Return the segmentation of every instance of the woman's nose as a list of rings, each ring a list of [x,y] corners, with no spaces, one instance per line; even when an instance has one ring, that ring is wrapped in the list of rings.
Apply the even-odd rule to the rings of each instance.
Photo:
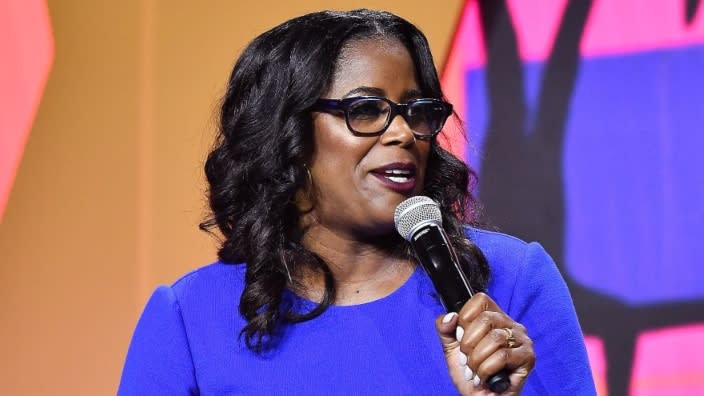
[[[381,143],[385,145],[397,144],[404,146],[414,144],[416,140],[412,130],[404,118],[401,114],[397,114],[391,121],[390,125],[380,137]]]

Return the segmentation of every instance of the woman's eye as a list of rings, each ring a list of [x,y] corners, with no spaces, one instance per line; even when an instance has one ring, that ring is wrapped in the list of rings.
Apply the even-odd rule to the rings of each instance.
[[[385,110],[378,105],[373,103],[363,104],[354,107],[350,109],[350,116],[356,119],[368,119],[377,118],[381,115],[385,113]]]

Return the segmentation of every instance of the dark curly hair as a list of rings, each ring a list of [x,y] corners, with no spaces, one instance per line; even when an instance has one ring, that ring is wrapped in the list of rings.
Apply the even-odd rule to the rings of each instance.
[[[303,246],[295,195],[307,186],[307,176],[303,163],[313,150],[311,106],[325,93],[331,82],[341,50],[355,41],[369,38],[398,40],[408,49],[413,61],[421,91],[425,97],[444,98],[426,37],[413,24],[391,13],[361,9],[347,12],[326,11],[313,13],[292,19],[260,35],[249,44],[234,66],[221,107],[219,130],[215,144],[206,161],[205,171],[209,185],[208,197],[212,213],[200,226],[205,232],[217,227],[223,236],[218,258],[225,263],[246,265],[245,285],[239,304],[239,311],[248,322],[241,332],[249,349],[260,352],[268,346],[282,324],[312,319],[320,314],[336,300],[334,280],[326,262]],[[443,214],[443,224],[475,290],[485,290],[489,276],[489,268],[482,254],[465,236],[464,225],[473,221],[465,214],[478,208],[474,198],[468,191],[476,176],[463,162],[444,149],[433,138],[427,163],[426,180],[422,193],[438,202]],[[299,265],[313,265],[325,274],[325,290],[323,300],[311,311],[297,314],[284,297],[286,288],[296,286],[291,276]],[[479,262],[478,268],[467,268],[468,262]],[[406,245],[399,236],[399,245]]]

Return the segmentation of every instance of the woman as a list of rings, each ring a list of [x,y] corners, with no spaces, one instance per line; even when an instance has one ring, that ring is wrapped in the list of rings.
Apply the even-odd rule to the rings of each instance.
[[[119,394],[442,394],[489,395],[486,380],[506,367],[511,384],[505,394],[594,394],[594,390],[578,323],[568,292],[553,262],[538,244],[528,244],[511,237],[466,226],[465,210],[473,214],[474,199],[467,193],[471,173],[464,164],[439,146],[436,137],[453,108],[444,100],[426,39],[412,24],[390,13],[365,10],[314,13],[290,20],[257,37],[245,50],[234,67],[223,103],[218,140],[206,163],[212,217],[201,228],[217,227],[223,236],[219,262],[187,274],[170,287],[157,288],[140,319],[128,353]],[[400,202],[413,195],[427,195],[439,203],[445,227],[474,290],[487,292],[474,295],[457,314],[445,312],[429,279],[394,228],[393,211]]]

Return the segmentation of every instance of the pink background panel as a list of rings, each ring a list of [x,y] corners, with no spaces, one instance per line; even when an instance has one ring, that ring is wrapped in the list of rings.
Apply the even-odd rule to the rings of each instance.
[[[677,47],[700,43],[704,44],[704,13],[700,11],[690,25],[685,24],[685,2],[668,0],[594,0],[581,45],[582,57],[592,57]],[[486,56],[482,41],[477,1],[467,0],[458,23],[453,42],[442,73],[442,85],[446,96],[455,106],[455,110],[462,120],[468,123],[466,130],[472,132],[471,122],[466,115],[467,102],[464,93],[465,85],[464,76],[467,70],[484,67]],[[549,55],[567,0],[507,0],[517,35],[521,58],[526,61],[542,61]],[[460,158],[466,159],[466,142],[464,133],[459,132],[452,121],[445,129],[443,145]],[[471,132],[469,137],[471,150]]]
[[[662,49],[704,43],[704,15],[700,11],[690,25],[685,24],[685,2],[668,0],[594,0],[581,45],[581,53],[583,57],[588,57],[644,51],[654,49]],[[542,61],[548,58],[567,0],[534,0],[529,2],[520,0],[506,0],[517,35],[521,57],[525,61]],[[479,12],[477,2],[469,0],[465,6],[456,34],[448,60],[445,72],[449,72],[451,67],[455,70],[484,67],[486,56],[482,43],[482,35],[479,23]]]
[[[600,338],[592,336],[585,336],[585,342],[590,363],[598,395],[603,396],[607,396],[606,377],[606,371],[607,369],[603,343]]]
[[[704,324],[699,324],[645,332],[638,337],[631,383],[631,396],[658,396],[662,395],[677,396],[704,395],[704,350]]]
[[[8,199],[16,171],[47,79],[53,58],[53,41],[48,12],[44,0],[1,0],[0,5],[0,223]]]

